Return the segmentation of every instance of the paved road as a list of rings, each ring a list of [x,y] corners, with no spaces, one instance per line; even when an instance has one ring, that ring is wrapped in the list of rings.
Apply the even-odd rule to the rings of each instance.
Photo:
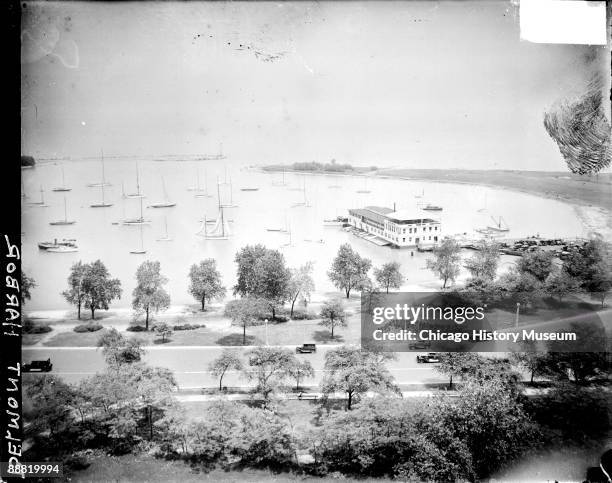
[[[208,387],[216,387],[219,381],[208,373],[208,364],[220,354],[224,347],[171,347],[148,347],[145,361],[149,364],[168,368],[174,371],[180,389]],[[33,360],[45,360],[49,357],[53,364],[53,374],[60,376],[67,382],[76,382],[104,369],[104,362],[101,351],[94,348],[40,347],[23,348],[23,363]],[[416,364],[416,353],[398,353],[398,359],[388,363],[389,370],[398,384],[419,383],[434,383],[445,382],[447,379],[434,370],[433,365]],[[323,367],[326,352],[334,348],[329,346],[320,346],[315,354],[299,354],[297,357],[309,360],[315,369],[315,377],[303,382],[308,385],[317,385],[324,374]],[[249,384],[240,373],[232,372],[225,375],[223,383],[227,386],[244,386]],[[246,352],[251,348],[237,347],[237,351]],[[286,347],[294,349],[295,345]]]

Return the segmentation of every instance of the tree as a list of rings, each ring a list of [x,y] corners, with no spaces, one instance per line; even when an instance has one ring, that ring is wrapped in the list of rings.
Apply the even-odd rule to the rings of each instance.
[[[313,262],[309,262],[296,269],[290,269],[291,276],[288,285],[288,296],[291,306],[290,317],[293,317],[295,303],[300,295],[304,301],[309,300],[311,294],[315,288],[312,276],[313,266]]]
[[[246,330],[247,326],[257,325],[265,312],[265,302],[260,299],[246,297],[248,298],[233,300],[227,303],[225,307],[224,314],[227,317],[231,319],[233,325],[239,326],[243,328],[243,345],[246,345]]]
[[[158,312],[161,310],[166,310],[170,305],[170,296],[162,286],[168,282],[167,278],[160,274],[160,261],[144,261],[137,269],[136,275],[137,285],[133,291],[133,298],[132,305],[135,310],[145,312],[145,327],[148,332],[149,329],[149,319],[150,311]]]
[[[497,273],[497,269],[500,257],[499,244],[485,240],[481,240],[478,245],[475,255],[467,259],[464,266],[470,273],[472,277],[487,280],[494,280]]]
[[[287,368],[294,363],[295,357],[291,352],[285,349],[258,346],[247,353],[248,361],[248,365],[253,369],[247,372],[247,378],[256,380],[256,391],[262,394],[267,402],[278,385],[282,384],[287,376]]]
[[[394,288],[399,289],[405,281],[400,271],[400,264],[397,262],[390,262],[382,265],[381,269],[374,269],[374,276],[379,285],[386,289],[386,293],[389,293],[389,288]]]
[[[440,363],[435,365],[435,370],[445,375],[449,376],[449,389],[453,389],[453,377],[464,377],[469,373],[474,371],[476,366],[481,362],[481,358],[477,354],[465,352],[444,352],[446,353],[439,353]]]
[[[572,249],[563,262],[563,270],[575,279],[580,280],[582,287],[587,290],[597,270],[598,263],[610,258],[610,245],[600,238],[593,238],[585,243],[583,246],[577,249]]]
[[[229,370],[241,371],[243,367],[242,361],[237,351],[225,349],[218,358],[214,359],[209,365],[209,370],[214,377],[219,377],[219,391],[222,391],[222,383],[225,373]]]
[[[287,299],[289,282],[292,275],[286,266],[284,257],[279,251],[266,248],[261,245],[243,247],[236,255],[235,261],[238,265],[237,282],[234,288],[234,295],[238,294],[242,297],[255,297],[266,301],[272,313],[272,318],[276,318],[276,308],[282,305]]]
[[[554,254],[550,251],[545,251],[541,249],[538,249],[531,252],[524,253],[517,263],[517,269],[519,273],[526,273],[532,275],[540,282],[544,282],[549,275],[553,272],[554,266]]]
[[[520,272],[516,267],[512,267],[509,271],[503,274],[496,283],[496,292],[502,297],[509,299],[513,302],[519,302],[524,309],[535,307],[537,301],[542,295],[542,284],[533,274],[526,272]]]
[[[563,270],[556,270],[549,274],[544,283],[544,291],[551,296],[556,296],[560,302],[564,297],[579,290],[580,286],[580,283]]]
[[[205,302],[225,297],[226,289],[222,284],[221,275],[216,268],[216,261],[211,258],[202,260],[199,264],[192,264],[189,274],[190,282],[189,292],[193,297],[201,302],[201,310],[205,312]]]
[[[95,317],[95,309],[101,309],[108,310],[111,302],[115,299],[119,299],[121,295],[121,283],[119,279],[111,279],[108,271],[104,264],[99,260],[84,266],[84,272],[82,284],[82,288],[84,295],[83,301],[85,306],[91,310],[91,315],[92,321]]]
[[[99,338],[97,346],[102,348],[103,355],[108,365],[116,368],[117,366],[140,361],[142,357],[146,352],[142,346],[143,342],[141,339],[135,337],[127,339],[114,328],[106,330]]]
[[[344,392],[347,396],[347,410],[351,410],[353,404],[360,396],[368,391],[373,391],[384,394],[393,393],[398,394],[399,390],[393,381],[393,379],[383,362],[392,356],[387,354],[379,354],[350,347],[344,346],[337,349],[327,352],[325,356],[325,369],[327,373],[321,383],[321,390],[326,395],[336,392]]]
[[[22,269],[21,274],[21,279],[20,290],[21,302],[23,306],[26,300],[31,300],[31,290],[37,286],[36,281],[32,278],[27,276],[25,272]]]
[[[513,352],[511,355],[512,360],[519,366],[530,372],[530,383],[533,384],[535,376],[544,372],[544,365],[546,357],[545,353],[540,352],[536,352],[537,349],[534,342],[528,341],[523,341],[524,348],[528,350],[524,352]]]
[[[333,260],[331,268],[328,272],[328,276],[334,285],[339,289],[345,292],[347,298],[349,298],[351,290],[360,290],[368,280],[367,274],[371,266],[371,262],[368,258],[363,258],[357,253],[352,248],[349,244],[342,244],[339,249],[337,256]]]
[[[320,314],[321,320],[320,324],[331,330],[331,338],[334,339],[334,329],[336,326],[347,327],[347,315],[341,301],[336,299],[332,299],[324,302]]]
[[[300,381],[306,378],[310,378],[314,377],[314,370],[311,364],[308,360],[300,360],[294,357],[294,359],[287,369],[287,374],[296,381],[296,390],[299,390]]]
[[[426,266],[443,281],[443,288],[445,288],[448,281],[454,282],[460,272],[460,246],[453,238],[446,237],[439,246],[435,247],[433,251],[434,258],[426,260]]]
[[[62,294],[69,304],[77,306],[77,317],[80,321],[81,311],[81,307],[85,299],[85,293],[83,287],[87,265],[85,265],[80,261],[73,264],[68,279],[68,290],[62,292]]]
[[[601,302],[601,307],[604,307],[605,300],[607,296],[612,289],[612,266],[609,260],[603,260],[595,265],[593,274],[590,282],[587,287],[590,293],[592,298]]]
[[[55,438],[56,434],[69,429],[73,422],[72,413],[72,407],[75,395],[71,387],[59,378],[52,375],[45,374],[34,378],[25,380],[23,389],[24,395],[28,402],[27,406],[24,410],[24,416],[33,423],[27,427],[27,431],[33,435],[48,431],[52,440]]]
[[[166,338],[172,337],[171,336],[173,332],[171,327],[165,322],[161,322],[161,323],[155,325],[155,331],[158,336],[162,338],[162,342],[166,342]]]
[[[532,422],[517,398],[517,394],[495,380],[478,382],[470,381],[460,390],[459,397],[443,397],[435,404],[430,404],[426,409],[425,427],[418,427],[419,431],[427,434],[432,424],[441,428],[466,444],[471,455],[471,464],[476,477],[468,479],[471,481],[488,477],[505,463],[519,458],[525,451],[538,444],[539,434],[537,426]]]

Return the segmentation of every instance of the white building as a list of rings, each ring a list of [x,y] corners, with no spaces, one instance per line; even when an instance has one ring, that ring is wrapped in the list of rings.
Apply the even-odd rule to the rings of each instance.
[[[376,241],[379,245],[381,240],[397,247],[412,247],[425,249],[430,248],[437,244],[442,238],[440,221],[404,210],[397,211],[384,207],[368,206],[362,209],[349,209],[349,224],[358,231],[381,239]]]

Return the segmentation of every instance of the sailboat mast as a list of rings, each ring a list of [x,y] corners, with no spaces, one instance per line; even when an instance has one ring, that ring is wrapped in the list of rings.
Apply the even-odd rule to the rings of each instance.
[[[44,193],[42,185],[40,186],[41,200],[41,205],[44,204]]]
[[[66,198],[64,195],[64,207],[65,217],[64,221],[67,222],[67,209]]]
[[[63,163],[61,167],[62,175],[62,188],[66,189],[65,188],[65,176]]]
[[[137,194],[140,195],[140,189],[139,178],[139,174],[138,163],[136,163],[136,172],[137,190]]]

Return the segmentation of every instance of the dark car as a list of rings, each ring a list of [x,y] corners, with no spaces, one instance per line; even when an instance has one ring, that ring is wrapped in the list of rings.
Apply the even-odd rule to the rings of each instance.
[[[416,343],[409,344],[409,350],[421,350],[430,348],[431,344],[428,342],[414,342]]]
[[[24,364],[23,369],[24,372],[50,372],[53,366],[49,358],[46,360],[35,360],[30,363]]]
[[[301,346],[296,347],[296,353],[312,353],[316,352],[316,344],[312,344],[308,343],[310,344],[304,344]]]
[[[431,352],[424,355],[417,355],[416,359],[417,363],[439,363],[440,361],[439,355],[436,353]]]

